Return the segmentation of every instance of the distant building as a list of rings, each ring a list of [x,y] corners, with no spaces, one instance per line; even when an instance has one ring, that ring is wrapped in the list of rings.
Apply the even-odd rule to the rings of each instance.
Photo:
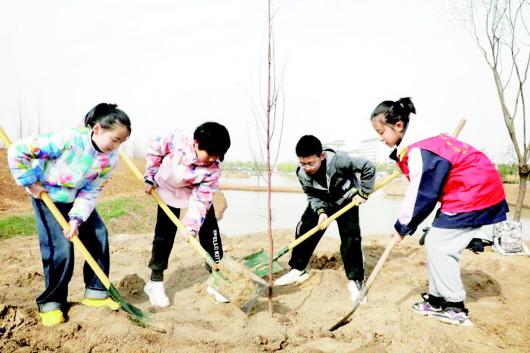
[[[362,149],[360,148],[354,148],[347,151],[347,152],[350,156],[355,157],[363,157]]]
[[[387,163],[391,162],[388,156],[392,150],[379,140],[379,138],[370,138],[372,139],[361,140],[361,155],[365,158],[371,161],[376,164],[383,163]]]
[[[328,147],[335,150],[339,150],[344,151],[344,148],[346,144],[346,141],[344,140],[336,140],[332,141],[323,143],[324,148],[325,147]]]
[[[328,142],[323,143],[323,146],[337,150],[344,151],[353,157],[360,157],[365,158],[377,164],[382,163],[388,163],[393,162],[387,157],[390,153],[391,149],[388,147],[377,138],[370,138],[372,139],[361,140],[361,147],[354,148],[350,148],[346,149],[346,140],[336,140]]]

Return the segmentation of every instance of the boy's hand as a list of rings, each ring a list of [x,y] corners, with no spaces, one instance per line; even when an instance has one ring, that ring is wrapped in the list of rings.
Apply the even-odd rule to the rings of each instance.
[[[327,214],[323,213],[322,213],[319,215],[318,224],[319,229],[323,230],[327,228],[328,224],[329,226],[328,218]]]
[[[367,199],[360,196],[361,195],[356,195],[352,198],[352,202],[354,202],[358,205],[365,203],[367,200]]]
[[[197,235],[193,230],[185,229],[181,230],[178,230],[178,235],[187,243],[190,236],[196,237]]]
[[[78,228],[79,224],[77,220],[73,219],[69,221],[70,230],[68,231],[64,230],[64,234],[67,239],[70,240],[73,236],[77,236],[78,232]]]
[[[404,236],[399,234],[395,229],[391,235],[392,238],[396,244],[397,246],[403,240]]]
[[[29,192],[31,196],[37,199],[41,199],[40,194],[47,191],[45,189],[40,183],[37,182],[25,188]]]
[[[150,184],[146,182],[145,185],[145,189],[144,187],[145,193],[150,194],[152,193],[150,192],[154,189],[154,185],[152,184]]]

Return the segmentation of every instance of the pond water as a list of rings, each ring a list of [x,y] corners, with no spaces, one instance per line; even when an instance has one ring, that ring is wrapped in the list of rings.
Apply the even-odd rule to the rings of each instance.
[[[221,232],[229,236],[234,236],[258,232],[263,232],[267,230],[267,192],[232,191],[225,189],[224,193],[228,206],[219,224]],[[379,191],[370,196],[369,200],[360,207],[360,222],[362,235],[367,236],[377,234],[390,234],[399,212],[402,199],[398,197],[390,197]],[[292,193],[274,192],[272,196],[273,229],[294,229],[307,205],[307,200],[304,193]],[[274,176],[272,185],[279,186],[295,186],[299,184],[295,177]],[[233,179],[222,178],[220,183],[246,185],[258,185],[256,178]],[[530,230],[530,210],[525,209],[522,214],[523,230]],[[334,221],[326,231],[326,236],[338,237],[338,229]],[[430,225],[434,215],[434,211],[418,228],[416,235],[421,234],[421,228]],[[265,182],[261,179],[259,186],[266,186]],[[530,240],[530,236],[526,233],[524,238]]]

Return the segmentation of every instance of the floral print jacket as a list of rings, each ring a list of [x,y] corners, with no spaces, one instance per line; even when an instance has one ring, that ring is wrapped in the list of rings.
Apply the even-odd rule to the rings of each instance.
[[[69,217],[85,221],[90,215],[95,207],[97,197],[101,191],[104,184],[110,177],[111,173],[117,162],[118,152],[114,151],[107,153],[98,152],[93,145],[91,137],[92,132],[91,128],[77,128],[37,135],[22,139],[11,146],[8,151],[8,163],[17,184],[26,187],[35,183],[40,182],[54,202],[67,203],[74,203],[69,213]]]

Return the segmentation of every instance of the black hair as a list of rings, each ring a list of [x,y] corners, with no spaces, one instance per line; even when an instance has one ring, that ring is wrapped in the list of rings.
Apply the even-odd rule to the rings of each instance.
[[[312,135],[305,135],[301,137],[296,146],[296,155],[299,157],[307,157],[315,155],[320,156],[323,152],[321,141],[316,137]]]
[[[385,122],[394,126],[398,121],[402,121],[406,130],[409,122],[410,113],[416,113],[415,107],[409,96],[404,98],[400,98],[397,102],[391,101],[384,101],[379,104],[373,111],[371,117],[371,121],[377,116],[383,114]]]
[[[219,156],[221,161],[224,159],[224,156],[231,144],[229,133],[225,126],[215,122],[205,122],[196,128],[194,132],[194,139],[197,141],[199,150],[205,150],[210,155]]]
[[[100,124],[102,128],[107,129],[113,129],[115,124],[119,124],[127,128],[130,136],[131,132],[131,123],[129,118],[127,114],[121,110],[117,108],[117,104],[100,103],[90,110],[86,115],[84,121],[86,127],[94,127],[96,123]]]

